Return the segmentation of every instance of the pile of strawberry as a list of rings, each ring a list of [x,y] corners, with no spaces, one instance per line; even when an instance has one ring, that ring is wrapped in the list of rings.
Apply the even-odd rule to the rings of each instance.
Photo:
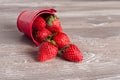
[[[74,62],[79,62],[83,60],[83,57],[80,51],[76,45],[72,43],[71,43],[69,38],[62,30],[62,29],[59,19],[56,15],[50,15],[46,18],[43,18],[40,16],[36,18],[33,24],[33,36],[36,41],[40,43],[38,55],[38,60],[41,62],[52,59],[53,58],[58,54],[59,54],[65,58],[67,60]]]

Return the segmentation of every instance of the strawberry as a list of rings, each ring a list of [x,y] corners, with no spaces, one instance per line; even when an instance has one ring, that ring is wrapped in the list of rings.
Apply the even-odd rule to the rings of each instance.
[[[55,15],[51,15],[47,17],[46,20],[47,24],[47,28],[52,32],[62,32],[62,28],[59,20],[57,16]]]
[[[63,48],[65,46],[70,43],[70,40],[68,36],[66,36],[68,35],[62,32],[59,32],[55,34],[52,38],[56,43],[59,48]]]
[[[83,57],[80,51],[77,46],[73,44],[69,44],[63,51],[63,54],[64,58],[70,61],[74,62],[78,62],[83,60]]]
[[[54,58],[57,54],[58,52],[58,48],[55,46],[50,42],[46,41],[47,42],[44,42],[40,45],[38,55],[38,60],[41,62]]]
[[[33,30],[41,30],[46,27],[46,22],[43,18],[39,16],[39,17],[36,18],[33,24]]]
[[[35,40],[36,40],[41,43],[42,41],[50,35],[52,34],[49,30],[45,29],[44,29],[40,31],[37,31],[36,33]]]

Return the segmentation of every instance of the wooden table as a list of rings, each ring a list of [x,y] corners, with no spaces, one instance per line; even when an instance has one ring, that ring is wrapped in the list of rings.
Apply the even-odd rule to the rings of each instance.
[[[17,1],[9,0],[0,0],[0,80],[120,80],[120,4],[119,0],[117,1],[111,1],[106,0],[106,1],[101,0],[101,1],[96,0],[92,1],[88,0],[83,1],[79,0],[53,0],[55,1],[49,0],[21,0]],[[37,56],[38,48],[36,48],[30,39],[23,35],[23,33],[19,32],[16,25],[16,20],[20,12],[26,9],[41,9],[44,8],[54,8],[58,11],[57,14],[59,17],[61,21],[63,28],[64,32],[66,32],[69,36],[71,40],[71,42],[77,45],[83,54],[84,58],[83,62],[77,63],[70,62],[63,59],[59,57],[57,57],[51,60],[44,62],[41,63],[36,60]]]

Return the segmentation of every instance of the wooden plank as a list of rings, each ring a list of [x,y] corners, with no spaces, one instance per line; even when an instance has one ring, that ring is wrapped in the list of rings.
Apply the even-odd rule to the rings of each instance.
[[[119,0],[117,1],[113,0],[98,0],[91,1],[87,0],[81,1],[83,0],[55,0],[54,2],[49,0],[36,0],[38,1],[30,0],[32,1],[26,0],[27,1],[22,0],[18,1],[8,0],[0,0],[0,64],[0,80],[119,80],[120,78],[120,45],[120,4]],[[32,41],[25,36],[21,32],[17,31],[16,20],[19,14],[22,10],[29,9],[37,9],[46,8],[44,7],[54,8],[58,10],[57,14],[59,17],[61,21],[63,28],[64,32],[66,32],[70,38],[72,43],[76,44],[84,55],[84,59],[83,62],[77,63],[70,62],[63,59],[59,57],[57,57],[51,60],[41,63],[37,61],[37,58],[38,48],[36,48]]]

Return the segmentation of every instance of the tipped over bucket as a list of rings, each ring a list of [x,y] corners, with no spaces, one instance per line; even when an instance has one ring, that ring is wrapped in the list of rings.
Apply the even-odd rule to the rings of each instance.
[[[44,18],[50,15],[51,15],[55,14],[56,10],[54,9],[43,9],[41,10],[26,10],[20,13],[17,20],[17,26],[20,32],[21,31],[22,32],[30,38],[32,39],[32,40],[36,45],[37,47],[40,43],[35,40],[33,36],[32,31],[33,23],[38,16],[40,16]]]

